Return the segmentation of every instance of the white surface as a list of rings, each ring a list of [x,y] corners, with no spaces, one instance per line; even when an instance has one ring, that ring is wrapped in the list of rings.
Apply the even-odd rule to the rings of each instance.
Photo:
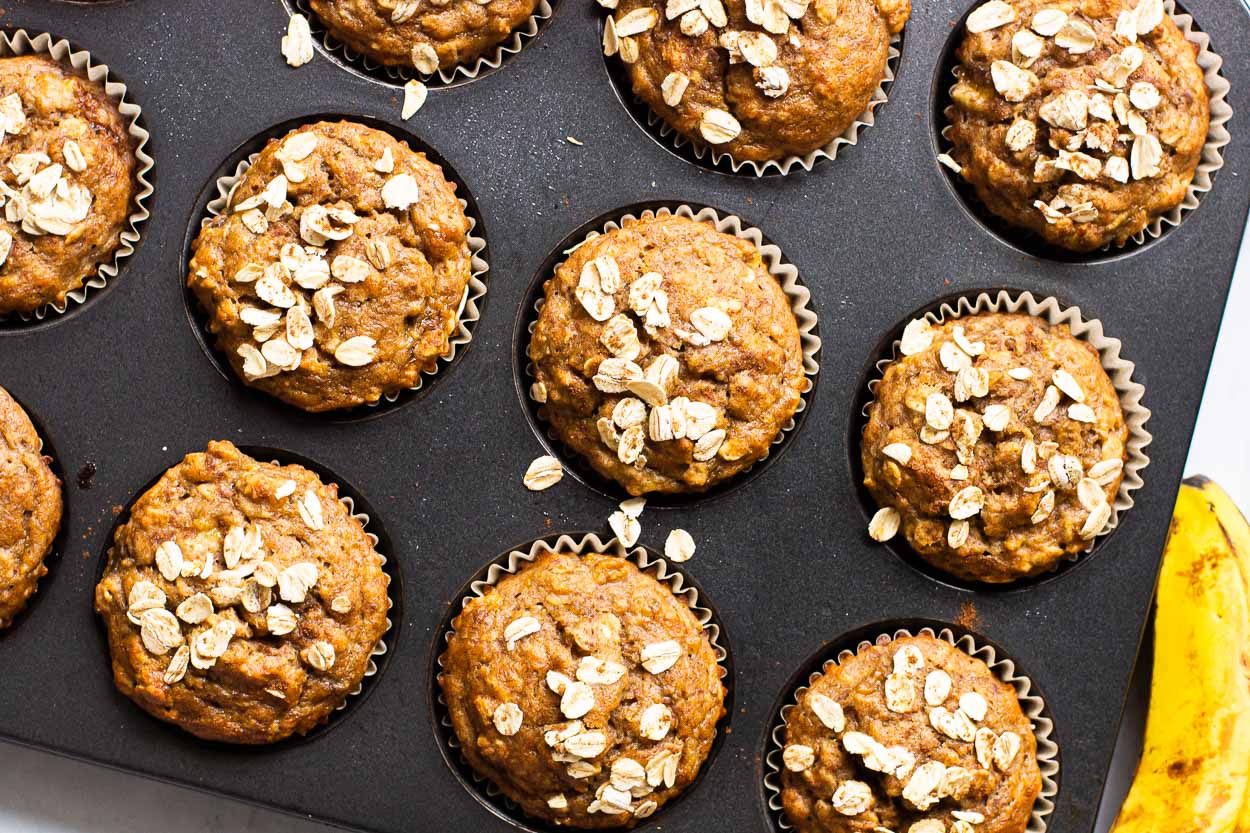
[[[0,833],[124,833],[158,831],[165,833],[329,833],[331,828],[183,789],[5,744],[0,744]],[[1221,484],[1241,506],[1250,509],[1250,434],[1244,427],[1250,412],[1250,386],[1245,368],[1250,346],[1250,232],[1248,228],[1186,470],[1207,475]],[[1122,796],[1133,771],[1140,728],[1141,699],[1137,697],[1131,707],[1108,785],[1108,798],[1099,819],[1099,831],[1104,830],[1114,814],[1115,796]]]

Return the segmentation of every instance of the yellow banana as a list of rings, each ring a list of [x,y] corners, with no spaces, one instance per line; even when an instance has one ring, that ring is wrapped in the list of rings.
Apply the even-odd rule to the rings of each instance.
[[[1206,479],[1189,480],[1180,488],[1162,564],[1157,594],[1154,664],[1144,749],[1135,779],[1112,829],[1114,833],[1250,833],[1250,815],[1246,815],[1247,777],[1250,772],[1250,528],[1225,494]]]

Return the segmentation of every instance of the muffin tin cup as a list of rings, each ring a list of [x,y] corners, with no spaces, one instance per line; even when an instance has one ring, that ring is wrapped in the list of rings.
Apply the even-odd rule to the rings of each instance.
[[[625,222],[657,216],[675,216],[711,224],[718,231],[749,242],[759,250],[770,274],[776,278],[787,298],[797,322],[804,368],[805,382],[795,413],[782,427],[772,442],[774,446],[779,444],[797,427],[799,418],[809,405],[808,400],[819,371],[819,353],[822,341],[817,334],[818,318],[811,306],[811,292],[800,282],[798,268],[786,260],[780,248],[772,243],[765,243],[763,233],[735,215],[719,213],[716,209],[706,206],[697,208],[684,203],[673,207],[661,206],[636,212],[628,211],[604,222],[601,231],[591,232],[579,243],[563,252],[566,256],[598,236],[621,228]],[[528,392],[536,377],[526,344],[525,353],[527,361],[525,366],[526,396],[529,401],[541,408]],[[533,315],[525,330],[531,337],[545,300],[545,293],[540,293],[533,306]],[[546,420],[540,420],[547,437],[558,449],[567,449]],[[768,452],[749,468],[737,474],[726,485],[732,485],[746,476],[769,457]],[[571,459],[581,459],[580,455],[568,448],[563,455]],[[547,280],[566,262],[562,260],[553,266]],[[661,505],[666,495],[647,496],[661,499]]]
[[[1195,27],[1193,17],[1177,10],[1175,0],[1163,0],[1164,9],[1178,27],[1185,39],[1196,47],[1196,61],[1203,73],[1209,99],[1210,116],[1206,141],[1193,177],[1180,204],[1167,212],[1150,220],[1144,229],[1122,244],[1108,244],[1099,251],[1105,252],[1121,250],[1131,243],[1140,246],[1150,239],[1157,239],[1169,228],[1178,226],[1187,213],[1198,207],[1201,195],[1211,190],[1214,174],[1224,166],[1222,149],[1231,140],[1226,125],[1234,113],[1227,99],[1231,84],[1220,74],[1223,59],[1211,49],[1209,35]],[[941,136],[945,144],[944,150],[950,150],[949,121],[953,108],[951,104],[943,113],[948,122],[941,130]],[[954,83],[948,90],[948,96],[953,97]],[[962,27],[954,37],[962,37]]]
[[[457,311],[457,324],[448,341],[448,351],[440,357],[432,370],[423,370],[415,385],[404,390],[413,393],[422,389],[425,377],[433,377],[454,361],[458,351],[472,340],[473,334],[469,327],[480,319],[480,305],[487,292],[487,286],[482,278],[489,270],[489,265],[483,256],[487,244],[485,239],[473,234],[477,226],[477,219],[468,212],[469,203],[459,196],[458,201],[469,222],[468,244],[471,258],[470,277]],[[232,174],[221,177],[216,181],[218,195],[206,204],[207,216],[201,220],[201,228],[214,218],[223,214],[233,199],[234,191],[259,155],[259,151],[240,161]],[[367,408],[376,408],[384,401],[393,405],[400,398],[402,391],[385,395],[375,402],[363,403]],[[231,367],[227,366],[223,370],[242,383]],[[208,343],[216,350],[215,340]],[[204,312],[197,302],[197,311]]]
[[[956,635],[950,628],[921,627],[916,633],[945,641],[970,656],[983,662],[997,679],[1013,687],[1016,691],[1022,712],[1030,720],[1037,743],[1037,760],[1042,780],[1042,786],[1026,828],[1029,833],[1045,833],[1058,791],[1059,747],[1053,738],[1054,728],[1052,720],[1044,714],[1045,702],[1028,677],[1017,673],[1014,661],[1005,656],[1000,656],[993,646],[980,644],[969,634]],[[764,785],[770,820],[783,831],[795,829],[785,816],[781,799],[782,789],[782,759],[788,715],[797,706],[804,692],[821,676],[837,665],[871,647],[890,645],[894,640],[917,635],[906,629],[900,629],[858,643],[854,650],[844,649],[809,676],[806,684],[798,687],[786,701],[774,719],[774,725],[768,736],[764,765]]]
[[[386,599],[387,613],[385,630],[372,649],[362,678],[333,710],[332,714],[343,711],[349,704],[350,698],[357,696],[363,691],[364,680],[376,676],[379,671],[378,660],[389,652],[387,641],[394,627],[389,613],[394,607],[392,579],[386,568],[388,557],[378,550],[380,538],[368,529],[371,519],[367,513],[357,511],[352,496],[340,493],[338,500],[361,526],[372,546],[386,581],[387,588]],[[121,524],[117,524],[110,533],[104,554],[101,560],[93,586],[100,582],[112,558],[114,545],[113,537]],[[276,742],[280,744],[296,740],[312,739],[327,727],[328,718],[302,735],[293,735]],[[145,487],[118,518],[127,518],[133,503],[149,491],[166,472],[162,473]],[[273,466],[299,465],[307,469],[301,462],[271,458],[267,461]],[[333,480],[325,480],[319,471],[310,469],[327,487],[332,486],[338,491],[342,488]],[[249,453],[250,449],[243,447],[242,452]]]
[[[841,147],[857,145],[860,133],[875,124],[875,110],[888,100],[887,88],[893,83],[901,52],[902,33],[891,35],[888,43],[887,58],[880,82],[871,95],[864,111],[840,134],[825,145],[802,156],[790,155],[777,160],[757,161],[736,159],[731,154],[706,143],[687,136],[671,126],[626,86],[621,91],[622,95],[633,96],[637,106],[645,112],[648,128],[664,142],[680,154],[691,153],[700,164],[715,168],[727,166],[735,174],[743,173],[757,177],[773,174],[788,175],[797,167],[808,172],[822,159],[835,159]]]
[[[468,595],[462,598],[457,609],[449,616],[443,633],[436,643],[441,649],[435,662],[435,696],[438,708],[435,713],[439,731],[444,736],[447,761],[458,760],[461,768],[471,774],[472,782],[489,799],[508,808],[510,812],[506,817],[515,824],[542,826],[542,822],[526,815],[510,801],[494,783],[474,770],[462,754],[460,744],[447,713],[447,704],[442,691],[441,680],[447,645],[454,631],[452,621],[472,600],[483,596],[503,579],[516,573],[545,553],[557,552],[570,553],[580,556],[588,553],[609,554],[623,558],[671,590],[674,595],[688,606],[706,634],[716,659],[720,678],[727,689],[725,704],[726,713],[720,720],[726,722],[732,709],[732,679],[727,661],[730,654],[721,642],[722,634],[713,611],[701,603],[698,590],[685,582],[684,574],[672,568],[667,560],[651,553],[643,546],[626,547],[616,538],[601,539],[595,532],[578,536],[562,533],[551,543],[546,538],[536,540],[526,549],[513,550],[489,565],[480,579],[470,582]],[[659,808],[646,822],[662,818],[664,809],[694,788],[705,773],[712,760],[710,755],[703,763],[695,783],[689,784],[682,793]]]
[[[82,285],[68,293],[62,302],[44,304],[31,313],[15,313],[0,314],[0,324],[16,320],[26,323],[42,321],[50,316],[64,314],[72,303],[79,306],[86,301],[91,290],[102,290],[109,281],[117,277],[122,261],[133,253],[141,235],[140,227],[151,215],[144,204],[154,190],[147,177],[155,163],[145,149],[150,135],[140,124],[141,108],[128,97],[126,85],[111,77],[108,66],[98,62],[86,50],[77,50],[65,39],[54,40],[47,32],[32,34],[21,28],[10,32],[0,32],[0,58],[32,54],[43,54],[63,65],[73,69],[75,73],[102,87],[106,96],[117,108],[127,126],[127,131],[132,140],[135,159],[135,192],[132,198],[132,210],[120,235],[119,245],[110,262],[99,265],[95,274],[85,279]]]
[[[539,0],[534,13],[512,31],[507,38],[486,54],[475,58],[471,64],[461,64],[426,75],[409,66],[401,67],[382,64],[358,52],[332,35],[307,0],[289,0],[297,13],[304,15],[311,25],[313,37],[318,39],[326,52],[346,66],[356,69],[373,78],[386,79],[389,83],[402,84],[414,78],[425,83],[444,87],[469,81],[498,70],[505,59],[520,52],[527,43],[537,37],[541,29],[553,16],[554,9],[549,0]]]
[[[1015,294],[1005,289],[964,296],[945,302],[922,316],[935,326],[964,316],[986,313],[1023,313],[1046,320],[1051,326],[1067,325],[1073,336],[1092,345],[1098,352],[1102,365],[1118,395],[1128,433],[1126,444],[1127,457],[1109,522],[1083,552],[1065,557],[1059,563],[1072,563],[1093,550],[1097,543],[1117,528],[1122,515],[1135,504],[1131,493],[1143,486],[1142,471],[1150,462],[1144,450],[1153,438],[1145,427],[1151,412],[1142,403],[1145,387],[1131,378],[1136,365],[1120,356],[1121,342],[1104,334],[1101,320],[1084,318],[1079,307],[1065,307],[1054,297],[1036,298],[1028,291]],[[872,398],[887,366],[901,357],[900,342],[896,339],[891,346],[891,356],[876,362],[873,378],[868,382],[869,398],[860,413],[866,426]],[[1001,586],[1011,588],[1016,582],[1009,582]],[[1041,579],[1054,574],[1041,573]]]

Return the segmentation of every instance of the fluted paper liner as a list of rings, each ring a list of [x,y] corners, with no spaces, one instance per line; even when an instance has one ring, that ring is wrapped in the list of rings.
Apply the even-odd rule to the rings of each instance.
[[[469,595],[460,600],[460,611],[472,600],[480,597],[506,577],[517,573],[544,553],[559,552],[583,555],[587,553],[610,554],[623,558],[671,590],[674,596],[687,604],[706,635],[717,660],[719,675],[723,682],[729,673],[724,663],[728,654],[720,642],[721,635],[710,608],[701,605],[698,590],[686,584],[683,573],[673,568],[664,557],[654,556],[643,546],[626,547],[616,538],[601,539],[595,532],[577,536],[563,533],[550,543],[545,539],[537,539],[526,549],[512,550],[489,565],[483,578],[472,582]],[[441,678],[448,643],[453,632],[453,615],[448,621],[437,660],[437,701],[442,710],[439,719],[450,749],[458,755],[461,763],[472,775],[474,782],[492,798],[504,795],[494,783],[474,770],[460,751],[460,744],[447,713],[447,705],[442,691]]]
[[[993,646],[979,645],[971,635],[965,634],[957,637],[948,627],[936,632],[930,627],[919,629],[918,634],[943,640],[968,655],[983,662],[997,679],[1013,687],[1016,691],[1021,710],[1030,721],[1037,744],[1036,757],[1042,780],[1042,785],[1027,826],[1028,833],[1045,833],[1058,791],[1059,749],[1053,738],[1053,722],[1042,714],[1046,706],[1040,695],[1033,691],[1031,679],[1016,672],[1015,663],[1008,657],[999,657]],[[781,709],[776,723],[769,736],[764,767],[764,782],[770,818],[784,831],[794,829],[785,816],[781,798],[781,775],[786,723],[789,713],[797,706],[803,694],[817,679],[830,671],[832,667],[871,647],[888,645],[896,639],[914,636],[909,630],[899,629],[890,634],[881,634],[872,641],[862,640],[854,650],[844,649],[834,658],[823,663],[820,670],[810,674],[806,685],[799,686]]]
[[[779,444],[797,425],[796,419],[806,409],[819,367],[818,356],[822,340],[814,333],[819,319],[810,307],[811,293],[800,281],[797,267],[786,260],[779,247],[771,243],[765,244],[762,232],[758,228],[748,225],[735,215],[722,215],[710,207],[694,208],[683,203],[674,209],[663,207],[643,210],[636,215],[628,212],[605,222],[601,231],[592,232],[576,245],[564,252],[567,256],[585,243],[601,234],[621,228],[625,222],[649,217],[673,215],[710,224],[719,231],[750,242],[758,249],[770,274],[777,279],[790,304],[798,326],[804,368],[805,382],[795,414],[784,424],[771,444]],[[527,327],[527,333],[532,335],[545,299],[545,294],[540,293],[534,304],[534,315]],[[525,370],[527,381],[532,383],[535,378],[533,363],[527,361]],[[563,442],[548,426],[547,437],[561,447],[565,447]],[[735,475],[734,481],[768,458],[767,453],[751,467]],[[565,262],[561,261],[551,269],[552,276]],[[570,450],[569,457],[580,456]]]
[[[458,348],[468,344],[474,338],[470,328],[480,319],[479,301],[487,294],[487,286],[481,277],[490,269],[482,254],[486,247],[486,240],[473,234],[478,220],[468,212],[468,202],[458,196],[458,201],[469,222],[468,244],[471,258],[469,279],[457,311],[457,327],[448,340],[448,352],[439,358],[433,369],[422,371],[415,384],[406,390],[420,391],[426,376],[435,376],[455,359]],[[202,219],[201,228],[213,218],[221,215],[232,201],[234,193],[244,175],[259,155],[259,151],[240,161],[232,174],[220,177],[216,182],[218,196],[209,201],[206,206],[207,216]],[[369,407],[376,407],[384,400],[391,403],[397,401],[401,392],[383,395],[377,402],[365,403]]]
[[[731,154],[703,141],[687,136],[674,128],[656,113],[640,98],[634,96],[637,105],[645,110],[648,126],[675,149],[682,150],[688,146],[695,157],[701,161],[710,156],[711,165],[717,166],[726,161],[735,174],[747,168],[750,175],[761,177],[773,171],[787,176],[796,166],[809,172],[820,159],[835,159],[840,148],[857,144],[860,133],[875,125],[875,110],[889,99],[885,88],[893,82],[900,54],[901,33],[890,36],[882,78],[870,97],[865,109],[845,130],[825,145],[802,156],[793,155],[774,160],[759,161],[735,159]],[[633,95],[632,91],[623,88],[622,94]]]
[[[1200,195],[1211,190],[1213,174],[1223,167],[1222,149],[1230,140],[1227,124],[1234,113],[1226,98],[1231,85],[1220,73],[1222,58],[1211,49],[1209,35],[1195,27],[1192,15],[1177,11],[1175,0],[1163,0],[1164,9],[1177,26],[1186,40],[1197,47],[1196,61],[1203,73],[1208,94],[1210,115],[1206,141],[1193,177],[1180,204],[1172,209],[1150,220],[1144,229],[1130,238],[1137,245],[1144,243],[1147,237],[1156,238],[1162,235],[1165,226],[1177,227],[1186,214],[1198,207]],[[949,149],[949,123],[941,131],[941,136]],[[1127,246],[1126,242],[1121,244],[1107,244],[1101,251]],[[952,105],[946,108],[944,115],[949,122]],[[1026,229],[1018,229],[1023,233],[1031,233]]]
[[[1144,451],[1153,438],[1144,426],[1152,413],[1142,403],[1145,387],[1132,379],[1135,364],[1121,357],[1121,341],[1105,335],[1101,320],[1084,318],[1079,307],[1064,307],[1053,297],[1036,298],[1028,291],[1014,295],[1005,289],[994,292],[982,292],[974,296],[965,296],[946,302],[922,316],[935,326],[963,316],[985,313],[1024,313],[1047,321],[1051,326],[1067,325],[1073,336],[1090,344],[1098,351],[1102,366],[1117,393],[1128,432],[1124,469],[1108,523],[1083,552],[1090,552],[1100,538],[1107,535],[1118,526],[1121,515],[1133,506],[1132,492],[1143,486],[1142,471],[1150,462]],[[892,345],[890,357],[877,361],[874,376],[868,383],[869,392],[874,393],[888,365],[902,356],[897,339]],[[861,412],[866,424],[871,397]],[[1071,562],[1080,558],[1077,553],[1060,559]]]
[[[141,108],[128,97],[126,85],[110,77],[108,66],[98,62],[85,50],[75,51],[67,39],[54,40],[49,33],[30,34],[24,28],[10,32],[0,32],[0,58],[39,53],[73,69],[75,73],[102,87],[106,96],[116,107],[127,127],[127,131],[132,140],[135,159],[135,191],[132,198],[133,209],[120,235],[118,247],[111,261],[98,266],[96,274],[85,279],[80,287],[69,292],[63,302],[43,304],[32,313],[12,313],[0,316],[0,322],[14,318],[24,321],[42,320],[50,314],[64,314],[70,303],[83,304],[91,290],[102,288],[117,275],[122,261],[133,253],[141,234],[139,228],[150,216],[144,204],[154,189],[146,177],[153,167],[154,161],[145,149],[150,135],[139,123]]]
[[[485,72],[497,70],[508,56],[519,53],[528,42],[537,36],[542,21],[550,19],[554,12],[548,0],[539,0],[534,13],[489,52],[476,58],[470,64],[458,64],[448,69],[440,69],[431,74],[422,74],[411,66],[397,66],[382,64],[358,52],[333,36],[306,0],[292,0],[296,10],[308,18],[314,37],[318,37],[327,53],[336,57],[348,66],[372,74],[380,72],[399,85],[414,78],[428,82],[435,77],[445,86],[453,84],[459,75],[468,80],[475,79]]]

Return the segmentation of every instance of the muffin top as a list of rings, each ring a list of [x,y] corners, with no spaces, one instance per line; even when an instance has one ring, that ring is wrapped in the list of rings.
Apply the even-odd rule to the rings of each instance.
[[[1209,104],[1203,74],[1196,61],[1196,46],[1187,41],[1157,0],[991,0],[968,17],[968,33],[959,48],[948,135],[961,173],[992,212],[1016,226],[1038,233],[1048,242],[1074,251],[1090,251],[1111,243],[1122,244],[1182,202],[1199,161],[1208,130]]]
[[[621,0],[605,31],[605,52],[619,55],[627,68],[635,94],[678,132],[740,160],[765,161],[805,154],[830,143],[864,112],[885,73],[890,38],[901,31],[911,11],[907,0],[735,0]]]
[[[389,66],[413,67],[423,75],[469,63],[479,57],[486,56],[534,13],[539,0],[310,0],[310,6],[332,35],[366,57]]]
[[[962,579],[1001,583],[1052,569],[1060,559],[1086,549],[1108,523],[1126,459],[1127,430],[1117,395],[1093,345],[1072,336],[1068,328],[1029,315],[988,313],[955,318],[933,327],[924,318],[910,322],[900,343],[901,356],[889,364],[875,390],[861,447],[865,483],[880,507],[869,532],[880,541],[889,538],[900,527],[914,550],[929,563]]]
[[[205,739],[247,744],[271,743],[320,725],[360,684],[373,650],[387,628],[387,578],[369,538],[338,497],[337,488],[301,466],[258,462],[222,440],[172,467],[132,505],[128,521],[117,530],[105,572],[96,590],[95,605],[106,626],[116,686],[147,712]]]
[[[209,316],[209,327],[236,373],[251,386],[307,411],[324,411],[370,403],[413,386],[446,355],[471,272],[468,218],[440,167],[384,131],[347,121],[303,126],[267,144],[238,183],[224,213],[208,221],[195,241],[188,283]]]
[[[134,146],[121,116],[102,88],[42,54],[0,58],[0,243],[0,313],[30,313],[47,304],[62,305],[67,295],[95,275],[99,265],[110,263],[121,242],[136,190]]]
[[[693,612],[668,589],[620,556],[548,552],[470,601],[453,622],[439,680],[461,750],[476,771],[489,778],[527,813],[559,825],[588,828],[625,826],[648,816],[691,784],[709,753],[725,695],[715,654]]]
[[[883,830],[898,833],[1024,833],[1041,786],[1034,735],[1013,688],[997,679],[985,664],[942,640],[922,634],[867,648],[820,673],[787,713],[781,782],[784,813],[799,833],[860,833]]]
[[[632,494],[702,491],[739,473],[766,455],[771,443],[796,411],[805,382],[797,322],[783,290],[764,265],[757,247],[705,223],[676,216],[663,215],[625,222],[624,227],[593,237],[576,249],[545,284],[545,299],[529,346],[536,379],[532,395],[545,404],[540,412],[560,437],[604,476],[617,481]]]
[[[61,483],[49,468],[49,459],[42,455],[42,444],[27,414],[4,389],[0,387],[0,629],[6,629],[36,591],[38,580],[47,573],[44,561],[58,532],[62,514]]]

